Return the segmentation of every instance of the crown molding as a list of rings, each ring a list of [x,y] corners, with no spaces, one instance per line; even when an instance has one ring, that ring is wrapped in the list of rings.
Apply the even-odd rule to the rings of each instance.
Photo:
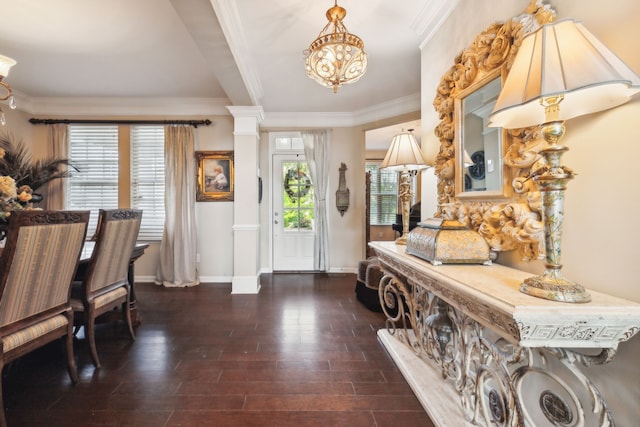
[[[385,102],[352,112],[265,112],[265,118],[261,125],[262,128],[287,128],[338,127],[351,127],[373,122],[391,117],[398,116],[419,111],[421,106],[419,93],[418,93]]]
[[[113,98],[95,97],[32,98],[17,93],[16,102],[20,110],[32,115],[47,115],[98,116],[171,116],[194,115],[229,115],[226,107],[229,103],[228,98]]]
[[[430,40],[444,22],[458,5],[461,0],[432,0],[427,2],[412,24],[411,23],[411,28],[415,31],[422,37],[422,41],[419,47],[423,49],[424,45]]]
[[[310,112],[265,112],[265,118],[261,124],[261,129],[270,128],[307,128],[340,127],[349,127],[353,121],[352,113]]]
[[[13,91],[19,109],[28,114],[37,115],[82,117],[87,116],[176,116],[229,115],[238,116],[255,115],[262,128],[270,128],[351,127],[405,114],[420,111],[420,93],[414,94],[398,98],[352,112],[264,112],[260,106],[230,106],[230,101],[226,98],[110,98],[72,97],[32,98]]]
[[[260,123],[264,117],[264,112],[261,106],[228,106],[227,108],[234,118],[234,135],[249,135],[259,137]]]
[[[354,122],[352,126],[375,122],[376,121],[415,112],[421,110],[421,94],[419,93],[408,95],[394,99],[359,110],[354,112]]]
[[[257,122],[261,122],[264,118],[264,109],[260,106],[226,106],[227,110],[236,118],[243,117],[250,117],[254,118]]]

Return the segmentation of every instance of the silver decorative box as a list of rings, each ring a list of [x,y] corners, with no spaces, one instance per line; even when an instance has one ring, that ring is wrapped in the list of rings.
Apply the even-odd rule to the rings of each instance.
[[[428,261],[434,265],[447,264],[491,264],[490,249],[485,239],[478,232],[468,228],[458,221],[454,220],[445,220],[437,218],[421,222],[407,234],[406,252]]]

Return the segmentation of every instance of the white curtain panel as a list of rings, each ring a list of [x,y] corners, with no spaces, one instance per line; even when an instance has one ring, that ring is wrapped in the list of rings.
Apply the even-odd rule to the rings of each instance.
[[[314,246],[314,269],[320,271],[327,271],[329,267],[329,251],[328,224],[326,203],[328,184],[330,131],[324,129],[306,131],[302,132],[305,156],[308,164],[312,182],[313,182],[315,191],[315,216],[316,234]]]
[[[52,124],[48,126],[48,132],[47,157],[59,159],[60,158],[69,159],[69,153],[68,130],[68,125],[64,124]],[[62,210],[65,208],[66,196],[66,187],[67,179],[57,179],[45,184],[43,193],[45,209],[50,210]],[[66,170],[67,167],[63,165],[60,170]]]
[[[194,131],[192,126],[165,126],[165,223],[160,250],[159,262],[156,274],[156,284],[168,287],[186,287],[198,285],[199,281],[196,263],[196,232],[195,209],[196,179],[196,169],[194,157]]]

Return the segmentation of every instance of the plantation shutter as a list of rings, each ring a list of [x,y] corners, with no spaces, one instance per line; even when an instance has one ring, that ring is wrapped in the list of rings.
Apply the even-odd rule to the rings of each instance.
[[[389,225],[395,223],[396,213],[398,213],[397,206],[398,173],[393,171],[381,170],[379,162],[366,162],[366,171],[370,173],[371,180],[370,195],[370,225]]]
[[[69,125],[69,158],[71,162],[77,169],[68,180],[67,191],[67,209],[92,210],[87,233],[89,237],[95,234],[99,209],[114,209],[118,207],[118,127],[114,125],[97,126]]]
[[[164,126],[133,126],[131,130],[131,207],[143,211],[141,226],[139,234],[139,240],[148,241],[161,240],[164,226],[165,213],[164,204],[165,183],[164,150]]]

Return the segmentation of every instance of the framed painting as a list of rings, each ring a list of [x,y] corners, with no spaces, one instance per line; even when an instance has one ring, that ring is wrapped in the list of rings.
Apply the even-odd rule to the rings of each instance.
[[[233,201],[234,195],[234,172],[233,151],[196,151],[197,170],[198,172],[196,201]]]

